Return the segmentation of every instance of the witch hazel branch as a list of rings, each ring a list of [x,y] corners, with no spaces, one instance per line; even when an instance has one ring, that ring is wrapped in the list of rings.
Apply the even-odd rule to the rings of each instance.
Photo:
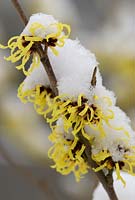
[[[15,36],[11,38],[6,46],[0,45],[0,49],[10,49],[10,56],[4,59],[13,63],[20,61],[20,65],[15,68],[22,71],[26,77],[20,85],[18,89],[18,96],[23,103],[31,102],[38,114],[42,115],[50,126],[52,131],[48,138],[52,143],[52,147],[48,150],[48,155],[54,162],[53,168],[63,175],[67,175],[71,173],[75,175],[76,181],[80,181],[83,176],[91,170],[95,173],[109,195],[110,199],[117,199],[113,186],[112,172],[116,170],[117,178],[125,187],[126,183],[121,174],[121,170],[135,176],[133,169],[135,165],[135,134],[130,125],[130,121],[126,114],[116,105],[116,99],[114,93],[108,90],[102,83],[102,79],[96,59],[95,55],[81,45],[79,40],[75,40],[69,39],[70,31],[70,26],[59,22],[52,16],[40,13],[31,16],[23,31],[19,36]],[[25,16],[18,2],[14,0],[13,2],[17,10]],[[29,68],[27,63],[31,58],[32,62]],[[24,21],[26,24],[26,17]]]

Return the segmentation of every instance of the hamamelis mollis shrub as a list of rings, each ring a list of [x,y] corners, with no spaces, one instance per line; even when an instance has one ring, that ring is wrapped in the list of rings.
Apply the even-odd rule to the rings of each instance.
[[[20,36],[12,37],[8,42],[7,46],[0,45],[0,48],[4,49],[9,48],[11,51],[10,56],[5,59],[14,63],[20,60],[21,64],[15,68],[22,70],[26,77],[20,85],[18,89],[18,96],[23,103],[32,102],[38,114],[42,115],[50,125],[52,132],[49,136],[49,139],[54,145],[49,149],[48,154],[49,158],[53,159],[54,163],[52,167],[62,174],[66,175],[73,172],[77,181],[87,173],[90,168],[87,163],[85,152],[85,145],[81,143],[78,137],[78,133],[80,133],[88,140],[92,150],[92,159],[98,164],[97,168],[93,169],[95,172],[103,170],[106,176],[110,170],[115,170],[118,178],[125,184],[124,180],[120,174],[121,169],[122,170],[132,175],[135,175],[133,169],[135,165],[135,134],[130,125],[130,120],[122,110],[116,106],[116,99],[113,92],[109,91],[103,85],[97,62],[95,56],[88,50],[83,47],[78,40],[74,40],[68,39],[70,32],[70,26],[65,24],[60,23],[51,16],[39,13],[31,16],[29,21]],[[41,44],[44,49],[47,43],[48,46],[48,56],[57,80],[58,96],[54,96],[49,83],[49,80],[35,47],[37,43]],[[29,68],[28,67],[27,62],[32,56],[32,62]]]

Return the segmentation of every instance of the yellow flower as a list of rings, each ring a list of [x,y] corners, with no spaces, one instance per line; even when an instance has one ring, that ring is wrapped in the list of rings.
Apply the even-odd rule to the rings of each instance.
[[[15,36],[10,39],[9,38],[8,45],[6,46],[0,45],[0,48],[5,49],[9,48],[11,52],[10,51],[10,56],[6,58],[5,59],[14,63],[19,61],[22,60],[22,62],[19,66],[15,67],[19,70],[21,70],[22,69],[25,75],[30,75],[34,68],[39,66],[40,60],[40,58],[37,52],[36,51],[36,44],[42,44],[42,46],[46,46],[50,47],[54,54],[57,55],[58,55],[58,51],[55,49],[55,45],[56,46],[62,47],[64,45],[65,39],[69,37],[70,31],[70,26],[66,24],[58,23],[52,24],[47,27],[45,27],[41,24],[35,22],[30,26],[29,30],[31,34],[30,36],[26,35]],[[26,64],[29,60],[32,55],[32,63],[31,67],[27,70],[25,67]],[[44,37],[45,38],[36,35],[36,31],[38,31],[40,29],[45,32]],[[48,33],[47,35],[47,30],[51,27],[55,28],[56,31],[52,33]],[[66,32],[68,33],[64,34],[64,30],[68,31]]]
[[[47,108],[47,100],[48,102],[50,98],[51,100],[51,89],[49,88],[47,88],[41,85],[37,85],[35,88],[24,91],[23,90],[24,83],[25,82],[21,83],[18,89],[18,96],[23,103],[25,103],[29,102],[33,103],[35,109],[38,114],[43,115],[44,115],[44,113]]]
[[[34,46],[35,42],[41,42],[42,40],[41,38],[37,37],[24,36],[20,35],[22,36],[15,36],[10,39],[7,46],[0,45],[0,48],[7,49],[5,48],[9,48],[11,50],[10,55],[9,57],[5,57],[5,58],[7,61],[11,61],[13,63],[17,62],[22,59],[22,63],[18,66],[15,67],[19,70],[21,70],[21,68],[26,76],[30,74],[30,73],[35,67],[39,66],[40,60],[40,58],[37,52],[35,51]],[[25,69],[25,65],[29,60],[32,54],[33,58],[32,59],[32,64],[30,68],[27,70]]]
[[[64,128],[65,132],[68,132],[71,127],[73,129],[72,134],[75,135],[79,132],[81,131],[84,137],[90,141],[93,137],[92,134],[88,135],[85,130],[86,125],[90,127],[91,129],[96,130],[99,132],[101,138],[105,137],[106,133],[104,129],[103,124],[106,124],[114,130],[117,131],[123,131],[128,137],[128,132],[122,127],[115,127],[111,125],[110,120],[114,119],[114,115],[113,111],[109,108],[107,112],[103,114],[102,108],[95,104],[91,104],[89,103],[87,98],[82,95],[82,94],[78,96],[78,100],[77,101],[73,101],[72,97],[71,99],[61,100],[62,97],[67,95],[60,96],[54,97],[56,98],[51,98],[46,94],[44,98],[43,102],[46,102],[47,107],[46,109],[42,109],[43,111],[42,113],[52,129],[52,131],[55,127],[55,122],[60,118],[64,119],[63,120]],[[19,98],[21,98],[21,100],[26,101],[26,96],[28,101],[32,102],[31,99],[31,94],[35,93],[35,90],[36,89],[24,92],[23,91],[23,84],[19,87],[18,94]],[[42,98],[42,95],[38,92],[36,97],[37,98],[33,100],[34,104],[38,102],[39,107],[44,107],[44,105],[40,99]],[[36,90],[36,91],[40,91],[39,90],[37,85]],[[40,110],[36,109],[39,114],[40,114]],[[50,90],[50,95],[52,95],[51,92]]]
[[[125,187],[126,183],[125,181],[120,174],[120,170],[124,171],[134,176],[135,176],[134,168],[135,166],[135,146],[131,146],[133,147],[130,147],[130,151],[129,149],[125,150],[125,153],[123,157],[124,158],[119,161],[113,161],[112,156],[108,150],[103,150],[99,152],[96,154],[92,155],[92,159],[100,166],[95,169],[92,169],[96,172],[105,169],[112,170],[112,169],[116,171],[117,179],[122,181],[122,182]]]
[[[39,23],[36,22],[31,25],[29,30],[32,35],[36,35],[36,33],[37,31],[44,32],[44,38],[42,37],[44,39],[45,39],[48,45],[51,49],[55,55],[58,55],[58,51],[54,48],[56,46],[63,47],[65,42],[65,39],[69,37],[71,30],[70,31],[70,26],[66,24],[58,23],[50,24],[50,25],[46,27]],[[50,29],[54,29],[56,31],[52,31],[52,33],[48,33],[48,35],[47,32],[49,32]],[[63,31],[65,30],[67,32],[66,35]]]
[[[55,130],[54,130],[49,137],[49,140],[53,142],[55,144],[49,149],[48,154],[49,158],[54,159],[52,160],[56,163],[52,166],[52,168],[56,168],[57,171],[64,175],[66,175],[72,172],[74,173],[76,180],[76,181],[80,181],[80,178],[82,178],[82,175],[86,174],[88,171],[88,167],[87,163],[84,158],[83,155],[85,148],[85,146],[79,142],[78,138],[76,137],[72,140],[64,138],[64,137],[63,133],[60,133]]]
[[[90,140],[91,138],[85,131],[85,127],[86,125],[90,127],[90,128],[94,130],[98,130],[102,138],[106,135],[106,134],[103,127],[103,122],[109,124],[109,120],[113,119],[115,117],[114,116],[113,112],[109,112],[107,115],[103,114],[102,109],[97,106],[98,105],[93,104],[89,104],[87,97],[86,99],[82,94],[78,96],[78,101],[74,101],[69,99],[62,101],[60,100],[61,96],[57,96],[50,105],[48,110],[45,111],[44,115],[47,120],[50,124],[50,125],[53,130],[53,123],[59,119],[61,117],[62,117],[64,125],[64,129],[67,133],[70,128],[74,128],[72,132],[75,136],[80,130],[86,139]],[[51,117],[49,118],[47,113],[51,113]]]

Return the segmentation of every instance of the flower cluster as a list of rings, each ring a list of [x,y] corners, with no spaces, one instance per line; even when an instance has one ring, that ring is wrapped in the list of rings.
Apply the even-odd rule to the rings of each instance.
[[[50,125],[52,132],[49,137],[49,139],[53,144],[48,153],[49,157],[56,163],[52,167],[56,168],[57,171],[65,175],[73,172],[78,182],[82,176],[87,173],[89,168],[86,157],[85,150],[85,146],[79,139],[78,134],[82,134],[90,143],[92,150],[92,158],[99,166],[95,169],[92,170],[96,171],[103,170],[106,175],[109,170],[115,170],[118,178],[125,184],[125,182],[120,174],[120,169],[134,175],[133,169],[135,165],[135,134],[130,125],[130,120],[122,110],[116,106],[116,100],[114,94],[103,86],[101,77],[95,56],[81,45],[78,40],[66,39],[69,35],[70,29],[68,25],[58,23],[53,17],[41,14],[36,14],[30,18],[30,20],[21,35],[10,40],[8,46],[11,50],[11,56],[7,59],[15,62],[22,58],[22,64],[18,69],[22,68],[24,72],[27,76],[23,82],[19,87],[18,92],[18,96],[24,103],[28,102],[32,102],[37,113],[43,116]],[[40,61],[35,48],[36,41],[43,46],[45,41],[50,48],[49,48],[47,53],[57,79],[58,96],[54,97],[47,75]],[[24,65],[29,58],[32,51],[33,51],[34,60],[28,71],[25,70]],[[62,30],[66,28],[67,30],[67,35]],[[56,52],[60,52],[58,56],[55,56]],[[36,67],[38,62],[38,68]]]

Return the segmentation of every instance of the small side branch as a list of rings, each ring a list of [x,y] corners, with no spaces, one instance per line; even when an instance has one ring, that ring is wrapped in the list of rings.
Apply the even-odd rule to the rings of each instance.
[[[94,88],[96,85],[96,81],[97,83],[96,77],[97,67],[95,67],[93,73],[91,83],[91,84]]]

